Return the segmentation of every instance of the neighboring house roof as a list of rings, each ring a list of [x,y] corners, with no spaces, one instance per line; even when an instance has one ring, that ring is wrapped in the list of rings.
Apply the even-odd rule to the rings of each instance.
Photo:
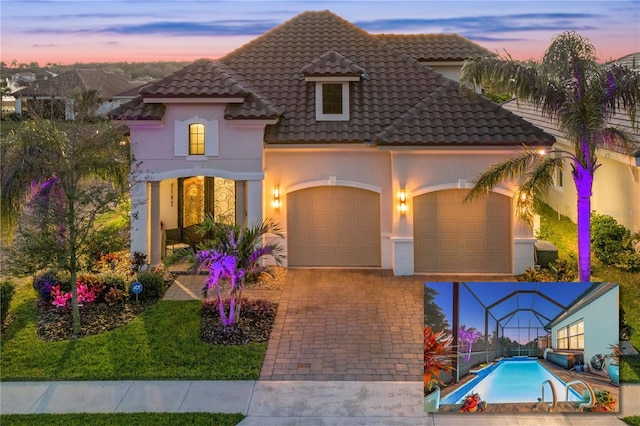
[[[380,34],[374,36],[384,41],[399,50],[408,54],[417,60],[422,62],[441,61],[463,61],[471,57],[494,56],[495,54],[483,47],[457,34]]]
[[[161,111],[151,104],[141,105],[144,98],[223,97],[244,96],[245,104],[228,103],[224,118],[279,118],[277,124],[266,126],[264,140],[269,144],[357,143],[372,139],[385,144],[430,145],[444,143],[458,146],[482,144],[552,144],[554,137],[534,129],[531,125],[514,117],[487,99],[474,93],[463,96],[457,93],[457,84],[384,41],[383,37],[373,36],[329,11],[302,13],[216,61],[198,61],[171,75],[142,89],[140,97],[116,110],[113,118],[121,120],[160,118]],[[349,121],[316,121],[315,85],[304,78],[310,76],[360,77],[350,84]],[[440,107],[446,107],[447,111],[437,112]],[[440,137],[446,129],[448,138]]]
[[[79,89],[83,91],[94,90],[99,91],[103,99],[109,99],[121,93],[138,86],[124,78],[104,71],[93,69],[74,69],[45,80],[36,82],[17,92],[15,96],[71,96],[73,92]]]
[[[612,61],[611,62],[616,64],[623,65],[636,70],[640,69],[640,52],[635,52]]]
[[[544,116],[541,110],[537,108],[531,103],[520,100],[514,99],[503,104],[503,107],[507,109],[549,133],[557,137],[566,138],[566,134],[560,130],[559,123],[551,122],[548,117]],[[603,148],[629,155],[640,157],[640,136],[637,129],[635,129],[629,116],[621,110],[620,112],[612,117],[608,122],[609,125],[625,132],[635,138],[636,144],[628,150],[621,146],[601,146]]]

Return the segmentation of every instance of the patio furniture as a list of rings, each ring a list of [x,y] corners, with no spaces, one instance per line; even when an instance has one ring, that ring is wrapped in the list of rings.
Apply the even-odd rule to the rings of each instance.
[[[583,353],[559,352],[554,352],[547,352],[547,361],[551,362],[564,368],[568,370],[572,368],[577,364],[584,364]]]

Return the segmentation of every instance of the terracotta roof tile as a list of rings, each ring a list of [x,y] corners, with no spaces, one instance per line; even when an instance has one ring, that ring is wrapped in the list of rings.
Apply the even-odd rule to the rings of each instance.
[[[231,75],[232,71],[227,69],[224,65],[216,61],[201,59],[189,65],[162,79],[145,86],[140,90],[140,94],[147,98],[160,97],[164,98],[171,97],[194,97],[198,98],[225,97],[241,97],[247,95],[247,90]]]
[[[364,73],[364,69],[360,67],[334,50],[331,50],[313,61],[309,64],[303,67],[300,72],[306,76],[328,76],[341,75],[358,76]]]
[[[71,96],[78,88],[83,91],[92,90],[98,91],[104,99],[110,99],[116,95],[134,88],[139,84],[134,83],[122,77],[104,71],[93,69],[74,69],[42,81],[39,81],[17,92],[17,96]]]
[[[134,121],[138,120],[142,121],[157,120],[162,120],[166,109],[165,105],[158,103],[143,103],[142,95],[137,97],[121,105],[110,113],[109,117],[114,120],[130,121]]]
[[[243,104],[228,104],[225,114],[226,119],[280,118],[276,124],[266,126],[264,140],[270,144],[360,143],[364,140],[373,140],[385,145],[468,145],[472,144],[511,145],[526,143],[551,143],[552,137],[485,98],[478,96],[465,97],[458,93],[458,85],[417,60],[423,56],[418,49],[399,49],[389,42],[390,36],[373,36],[329,11],[302,13],[216,61],[198,61],[140,91],[145,97],[192,96],[196,97],[241,96],[246,100]],[[315,107],[315,82],[306,82],[303,72],[309,75],[361,74],[366,70],[366,75],[358,81],[349,82],[349,121],[317,121]],[[421,48],[431,51],[430,58],[463,59],[474,53],[488,53],[467,40],[460,49],[453,48],[463,37],[443,36],[401,37],[416,43],[422,42]],[[118,110],[119,117],[157,118],[161,111],[146,105],[139,99]],[[437,49],[424,47],[424,40],[437,41],[444,46]],[[453,53],[437,53],[439,49],[453,49]]]
[[[485,48],[473,42],[466,38],[456,34],[379,34],[374,36],[386,42],[395,48],[410,55],[417,60],[426,62],[431,61],[462,61],[471,57],[480,57],[494,54]]]
[[[511,145],[534,144],[550,145],[555,141],[554,137],[538,128],[483,96],[473,93],[467,95],[460,93],[458,83],[449,81],[418,103],[397,119],[373,140],[379,145],[395,146],[404,145],[426,145],[453,146],[481,144],[486,145]]]

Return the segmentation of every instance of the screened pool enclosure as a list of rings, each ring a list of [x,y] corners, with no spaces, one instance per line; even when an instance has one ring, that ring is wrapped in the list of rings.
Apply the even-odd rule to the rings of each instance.
[[[473,368],[501,357],[542,357],[546,348],[552,346],[552,340],[550,324],[596,290],[597,283],[491,282],[436,282],[425,284],[425,295],[424,324],[435,330],[445,330],[452,338],[456,354],[452,379],[456,382]],[[565,349],[584,350],[584,329],[580,330],[580,323],[576,323],[566,340],[553,340],[554,344],[566,345]],[[613,305],[611,315],[618,315],[617,307]]]

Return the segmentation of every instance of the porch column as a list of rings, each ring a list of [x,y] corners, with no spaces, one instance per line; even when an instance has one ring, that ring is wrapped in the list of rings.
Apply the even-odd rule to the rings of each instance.
[[[150,222],[149,257],[151,265],[158,265],[161,260],[161,240],[160,217],[160,205],[159,201],[160,193],[160,181],[152,181],[150,184],[150,192],[149,196],[150,200]]]
[[[130,229],[131,233],[130,238],[130,247],[131,253],[136,252],[148,254],[148,192],[147,183],[131,180],[131,200]]]
[[[251,180],[246,182],[246,197],[247,225],[250,226],[262,220],[262,180]]]

